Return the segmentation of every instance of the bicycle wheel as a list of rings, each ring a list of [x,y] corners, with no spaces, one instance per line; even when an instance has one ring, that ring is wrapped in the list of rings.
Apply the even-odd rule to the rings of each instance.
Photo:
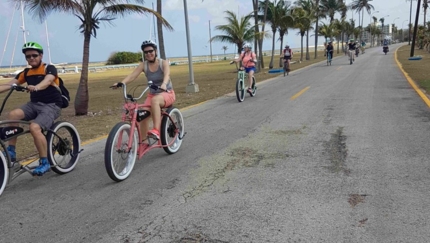
[[[9,176],[9,172],[7,164],[6,159],[3,155],[0,155],[0,191],[0,195],[1,195],[5,188],[7,184]]]
[[[125,122],[120,122],[113,127],[108,136],[105,147],[105,155],[104,153],[105,166],[108,174],[111,179],[118,182],[125,180],[130,174],[133,169],[137,157],[138,143],[138,139],[137,128],[133,135],[130,134],[131,125]],[[128,142],[131,135],[132,137],[132,143],[128,151]]]
[[[251,97],[254,97],[256,94],[256,89],[257,91],[255,76],[253,76],[252,79],[252,92],[250,94]]]
[[[79,159],[80,147],[80,138],[78,133],[75,127],[71,123],[67,122],[60,121],[53,124],[53,125],[47,134],[48,156],[48,160],[51,166],[51,169],[58,174],[64,174],[72,171],[75,167]]]
[[[236,95],[237,99],[239,102],[243,102],[243,101],[245,97],[245,91],[244,84],[242,79],[238,79],[236,83]]]
[[[170,107],[166,112],[170,116],[163,115],[161,126],[161,141],[162,145],[167,147],[163,147],[166,153],[171,154],[176,153],[179,149],[182,143],[182,139],[185,133],[184,124],[182,113],[178,109],[174,107]]]
[[[283,72],[284,78],[286,75],[286,71],[287,69],[285,61],[284,63],[283,68]]]

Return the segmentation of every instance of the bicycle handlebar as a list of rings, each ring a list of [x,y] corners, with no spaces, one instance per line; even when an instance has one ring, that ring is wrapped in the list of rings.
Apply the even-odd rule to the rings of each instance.
[[[125,99],[130,99],[128,100],[136,101],[142,98],[145,93],[151,88],[152,89],[158,90],[159,89],[167,92],[167,90],[161,89],[161,86],[157,86],[153,84],[153,81],[148,81],[148,85],[143,91],[137,98],[127,94],[127,85],[121,82],[119,82],[115,85],[108,87],[111,88],[116,88],[123,87],[123,94]]]
[[[28,91],[27,87],[21,86],[16,84],[12,84],[10,89],[8,93],[4,99],[1,106],[0,111],[0,116],[2,112],[6,103],[6,102],[11,94],[14,90],[23,92]]]

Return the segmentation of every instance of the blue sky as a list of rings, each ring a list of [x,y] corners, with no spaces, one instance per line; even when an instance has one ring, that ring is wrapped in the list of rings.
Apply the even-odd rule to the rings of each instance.
[[[97,34],[97,38],[91,38],[90,61],[105,61],[113,51],[130,51],[135,52],[139,51],[140,43],[146,39],[153,39],[150,34],[153,29],[151,22],[152,16],[131,15],[124,18],[119,18],[114,21],[114,25],[102,24]],[[193,56],[210,54],[209,43],[209,21],[211,21],[211,36],[222,34],[214,30],[216,25],[225,24],[224,11],[228,9],[242,15],[252,12],[252,0],[246,0],[187,0],[192,50]],[[52,13],[47,17],[48,32],[52,62],[56,63],[63,62],[82,62],[83,36],[78,32],[79,21],[77,17],[68,14]],[[22,29],[20,29],[21,21],[20,11],[13,8],[13,4],[7,0],[0,0],[0,47],[2,51],[0,57],[4,56],[0,66],[9,66],[14,52],[13,65],[20,65],[25,61],[20,49],[24,41]],[[163,15],[174,28],[172,32],[164,31],[167,57],[178,57],[187,55],[183,0],[163,0]],[[379,18],[385,17],[386,23],[394,23],[398,26],[406,28],[409,18],[409,9],[410,3],[403,0],[375,0],[370,3],[374,5],[376,13],[371,14]],[[45,25],[25,12],[24,16],[27,41],[37,41],[47,49],[47,35],[45,29]],[[291,30],[284,40],[292,47],[300,47],[300,38],[297,34],[297,30]],[[212,42],[212,53],[215,55],[223,53],[222,46],[228,45],[228,53],[234,52],[234,45],[225,43]],[[271,39],[266,39],[264,46],[265,50],[271,50]],[[414,22],[417,1],[413,1],[412,16]],[[157,2],[148,0],[144,5],[149,8]],[[349,11],[348,17],[358,19],[358,14]],[[365,26],[370,20],[371,16],[365,13]],[[47,50],[45,51],[44,60],[49,62]],[[9,37],[7,37],[9,26],[12,26]],[[420,23],[422,23],[423,15],[421,8]],[[281,45],[276,41],[275,50]],[[347,5],[353,0],[346,0]],[[319,44],[324,42],[320,37]],[[312,37],[311,45],[315,44]],[[13,53],[15,43],[17,47]],[[271,30],[267,25],[266,30]],[[428,13],[427,20],[430,21]]]

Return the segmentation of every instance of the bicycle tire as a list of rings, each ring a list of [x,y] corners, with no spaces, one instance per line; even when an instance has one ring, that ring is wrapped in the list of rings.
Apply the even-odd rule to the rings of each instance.
[[[128,140],[130,135],[130,131],[131,127],[129,123],[124,122],[120,122],[114,126],[110,132],[106,141],[104,159],[105,167],[110,178],[116,182],[120,182],[128,178],[132,171],[134,166],[137,159],[138,141],[137,128],[133,135],[131,150],[126,152],[125,150],[128,146]],[[117,154],[119,159],[125,160],[124,166],[118,165],[114,159]],[[118,142],[117,139],[121,136],[122,141]],[[118,143],[122,143],[117,148],[116,146]],[[129,135],[125,138],[122,137],[124,135]]]
[[[286,71],[287,69],[285,61],[284,63],[283,68],[283,72],[284,78],[286,75]]]
[[[182,139],[185,133],[184,122],[182,114],[178,108],[171,107],[165,112],[170,116],[163,115],[160,134],[161,138],[161,142],[163,146],[164,151],[169,154],[173,154],[178,151],[182,143]],[[169,116],[173,119],[171,121],[169,118]],[[167,145],[171,143],[168,147]],[[175,141],[172,140],[175,138]]]
[[[69,122],[60,121],[53,124],[53,125],[47,134],[48,156],[48,160],[50,164],[53,171],[58,174],[64,174],[68,173],[73,170],[76,166],[79,159],[80,151],[80,138],[78,133],[75,127]]]
[[[250,96],[253,97],[257,94],[256,93],[257,90],[255,76],[253,76],[252,79],[252,88],[251,86],[252,92],[250,92]]]
[[[1,196],[7,184],[9,177],[9,170],[7,164],[6,159],[3,155],[0,155],[0,190],[0,194]]]
[[[239,102],[243,102],[245,97],[245,91],[244,84],[242,79],[238,79],[236,83],[236,95],[237,99]]]

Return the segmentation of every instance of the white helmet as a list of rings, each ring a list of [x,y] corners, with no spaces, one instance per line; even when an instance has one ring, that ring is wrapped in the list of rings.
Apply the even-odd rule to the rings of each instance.
[[[247,48],[252,49],[252,47],[250,43],[244,43],[243,46],[243,48]]]
[[[147,40],[143,41],[143,42],[141,46],[142,51],[145,47],[150,46],[151,46],[155,49],[157,49],[157,44],[151,40]]]

